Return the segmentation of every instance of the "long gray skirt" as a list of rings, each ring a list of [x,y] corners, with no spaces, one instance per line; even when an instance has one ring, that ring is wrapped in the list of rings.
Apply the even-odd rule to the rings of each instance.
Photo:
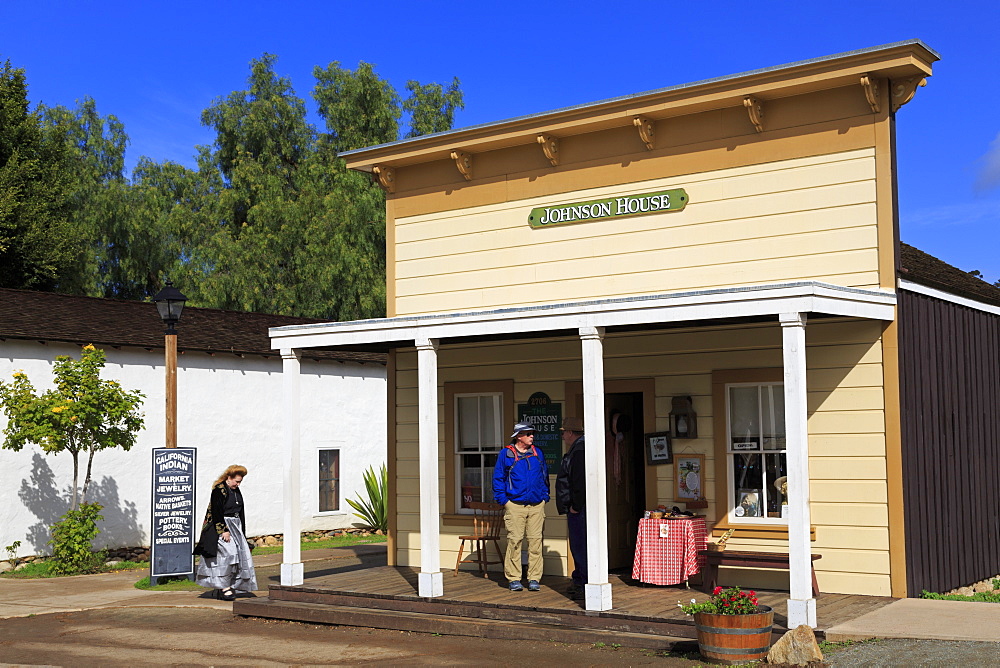
[[[251,553],[241,527],[239,518],[226,517],[225,522],[230,534],[230,542],[225,542],[220,535],[215,558],[202,555],[196,570],[196,583],[201,586],[216,589],[225,589],[231,587],[238,592],[251,592],[257,589],[256,577]]]

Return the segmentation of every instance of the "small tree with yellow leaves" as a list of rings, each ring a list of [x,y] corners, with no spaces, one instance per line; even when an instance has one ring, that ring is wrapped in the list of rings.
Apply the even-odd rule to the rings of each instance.
[[[0,381],[0,406],[8,417],[2,448],[19,451],[27,444],[37,444],[47,453],[69,452],[73,458],[72,512],[85,503],[91,479],[93,457],[97,451],[117,447],[127,451],[135,444],[137,434],[144,424],[140,408],[144,395],[138,391],[127,391],[114,381],[101,379],[99,375],[105,364],[105,352],[87,344],[78,360],[68,356],[57,356],[54,365],[55,387],[39,395],[23,371],[14,372],[11,383]],[[80,455],[86,453],[86,471],[81,492],[79,485]]]

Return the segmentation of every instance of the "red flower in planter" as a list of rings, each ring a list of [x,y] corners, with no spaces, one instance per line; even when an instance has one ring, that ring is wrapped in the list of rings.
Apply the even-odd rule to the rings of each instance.
[[[685,613],[692,615],[699,612],[730,615],[753,614],[758,612],[758,600],[754,591],[745,592],[736,587],[727,588],[715,587],[711,597],[707,602],[697,603],[693,598],[690,604],[678,604]]]

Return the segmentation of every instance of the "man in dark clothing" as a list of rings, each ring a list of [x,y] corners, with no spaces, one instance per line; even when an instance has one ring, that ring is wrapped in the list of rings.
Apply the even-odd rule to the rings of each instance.
[[[588,578],[587,565],[586,502],[586,481],[585,476],[583,423],[580,418],[566,417],[560,430],[562,439],[569,449],[562,459],[556,482],[556,497],[557,509],[560,514],[567,514],[567,524],[570,550],[575,563],[575,569],[572,574],[573,583],[568,593],[575,600],[583,599],[583,586]]]

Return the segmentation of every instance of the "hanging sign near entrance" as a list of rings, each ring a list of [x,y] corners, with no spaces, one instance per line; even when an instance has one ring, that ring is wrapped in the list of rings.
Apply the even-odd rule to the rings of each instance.
[[[194,513],[196,469],[196,450],[192,448],[155,448],[152,452],[153,459],[152,482],[152,516],[150,578],[189,574],[193,572],[193,551],[195,539]]]
[[[684,209],[688,201],[688,196],[683,188],[650,193],[608,198],[577,203],[531,209],[528,220],[530,226],[536,229],[555,225],[634,216],[646,214],[676,212]]]
[[[553,403],[545,392],[536,392],[530,396],[527,403],[518,405],[517,410],[518,420],[532,424],[536,433],[534,441],[534,446],[542,452],[546,460],[550,475],[555,475],[558,471],[558,466],[562,453],[562,443],[559,429],[562,422],[562,405],[558,403]]]

